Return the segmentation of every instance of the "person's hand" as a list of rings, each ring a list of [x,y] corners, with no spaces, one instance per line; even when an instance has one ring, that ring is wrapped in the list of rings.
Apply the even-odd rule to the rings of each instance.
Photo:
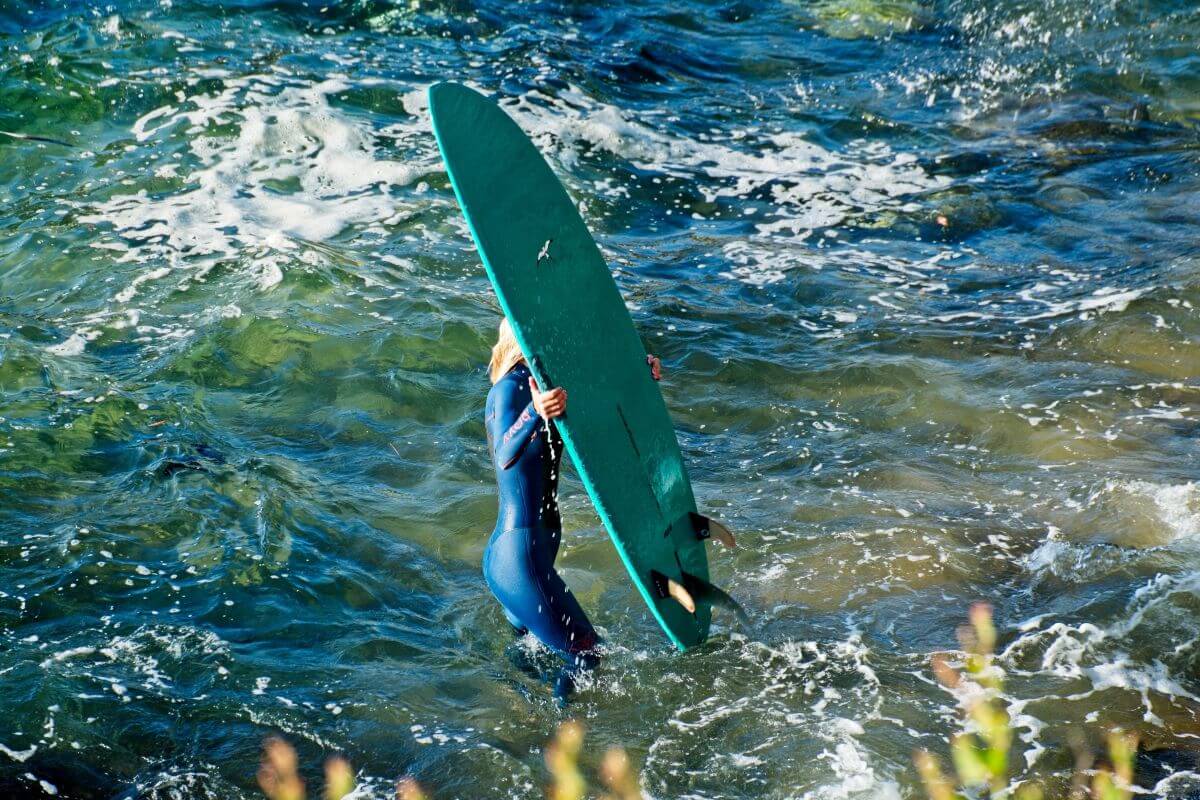
[[[536,412],[545,420],[550,420],[562,416],[566,410],[567,395],[565,390],[559,387],[546,392],[541,391],[535,379],[530,375],[529,384],[532,395],[532,399]]]
[[[647,362],[650,368],[652,378],[656,381],[660,381],[662,377],[661,360],[652,354],[647,356]]]

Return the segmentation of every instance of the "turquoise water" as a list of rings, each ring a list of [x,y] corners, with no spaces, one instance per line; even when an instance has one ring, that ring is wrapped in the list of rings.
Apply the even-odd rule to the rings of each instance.
[[[593,748],[624,743],[654,798],[916,798],[910,754],[956,731],[958,701],[931,678],[928,654],[950,648],[973,600],[995,605],[1022,773],[1061,782],[1071,769],[1070,742],[1124,724],[1144,739],[1138,780],[1156,797],[1194,797],[1200,687],[1200,461],[1200,202],[1200,10],[1176,0],[1124,2],[656,2],[628,4],[166,0],[162,2],[0,3],[0,130],[61,141],[0,138],[0,788],[10,795],[77,797],[251,798],[262,737],[282,731],[310,766],[342,749],[376,797],[410,773],[440,797],[540,797],[545,780],[540,749],[561,720],[531,643],[512,643],[478,569],[496,509],[481,414],[497,309],[439,162],[425,111],[425,87],[451,77],[494,94],[550,157],[604,248],[649,349],[664,358],[667,396],[701,503],[739,531],[741,550],[713,555],[713,575],[750,610],[752,627],[721,615],[707,647],[674,654],[630,585],[577,480],[565,476],[563,573],[610,642],[604,666],[567,711],[585,721]]]

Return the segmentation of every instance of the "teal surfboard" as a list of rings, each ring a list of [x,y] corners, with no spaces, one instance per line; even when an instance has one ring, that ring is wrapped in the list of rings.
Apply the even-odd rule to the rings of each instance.
[[[698,517],[693,492],[664,399],[647,366],[645,351],[611,273],[571,198],[528,136],[493,101],[461,85],[442,82],[429,90],[433,129],[452,184],[484,266],[533,373],[543,388],[562,386],[568,393],[568,411],[557,423],[570,456],[635,586],[672,642],[682,650],[704,642],[710,628],[711,599],[694,588],[708,583],[704,518]],[[668,580],[692,589],[694,613],[668,594]]]

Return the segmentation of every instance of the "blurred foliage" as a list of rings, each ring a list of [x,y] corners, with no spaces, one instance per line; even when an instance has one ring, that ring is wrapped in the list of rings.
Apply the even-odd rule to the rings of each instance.
[[[1003,694],[1004,671],[995,663],[994,651],[997,637],[990,606],[980,603],[971,607],[969,623],[958,630],[958,637],[962,650],[961,667],[952,666],[949,654],[935,654],[931,660],[933,674],[943,686],[961,700],[965,711],[965,730],[950,739],[950,754],[954,769],[953,779],[946,777],[936,756],[922,749],[915,754],[914,762],[930,800],[962,800],[966,797],[1012,797],[1018,800],[1042,800],[1046,795],[1042,786],[1034,782],[1023,782],[1015,786],[1010,782],[1009,761],[1013,730]],[[1099,767],[1091,777],[1092,800],[1129,800],[1132,796],[1133,762],[1137,749],[1137,737],[1113,730],[1107,737],[1110,766]],[[1077,772],[1069,800],[1085,798],[1086,775],[1091,759],[1076,757]]]
[[[399,800],[428,800],[428,796],[423,791],[420,786],[414,779],[406,777],[399,782],[398,789],[398,796]]]
[[[547,797],[551,800],[583,800],[589,796],[589,785],[581,763],[585,731],[583,725],[575,721],[567,721],[560,725],[555,737],[547,747],[545,758],[551,781],[547,788]],[[639,784],[639,778],[624,750],[614,746],[607,751],[599,767],[599,776],[607,790],[595,796],[602,800],[644,800]]]
[[[607,790],[597,795],[591,795],[582,760],[585,728],[576,721],[563,722],[546,749],[545,759],[551,780],[546,790],[549,800],[582,800],[590,796],[603,800],[644,800],[637,774],[623,749],[614,747],[606,752],[599,766],[598,775]],[[272,737],[265,741],[258,782],[268,800],[307,800],[305,784],[298,771],[298,759],[294,748],[280,738]],[[341,800],[354,792],[355,782],[350,764],[342,757],[336,756],[326,761],[324,800]],[[420,785],[411,777],[404,777],[397,785],[397,800],[430,800]]]
[[[936,756],[922,749],[915,754],[914,763],[930,800],[958,800],[1009,797],[1019,800],[1042,800],[1048,795],[1037,782],[1012,783],[1008,768],[1014,732],[1003,695],[1004,672],[995,662],[996,631],[990,607],[984,603],[972,606],[968,623],[957,631],[962,654],[936,653],[931,660],[933,672],[940,683],[963,702],[965,730],[951,737],[949,749],[954,772],[948,777]],[[548,800],[643,800],[638,774],[624,750],[616,747],[607,750],[596,773],[606,789],[592,795],[588,780],[589,768],[583,763],[585,732],[583,724],[573,720],[562,723],[544,753],[550,780],[546,792]],[[1131,800],[1137,737],[1115,729],[1107,735],[1108,763],[1093,770],[1091,757],[1077,753],[1075,777],[1067,800],[1084,800],[1090,791],[1091,800]],[[266,740],[258,781],[268,800],[306,800],[305,783],[299,776],[296,752],[279,737]],[[352,770],[346,759],[338,756],[326,761],[324,800],[341,800],[356,788]],[[416,780],[405,776],[397,786],[397,800],[430,800]]]
[[[299,776],[297,754],[292,746],[280,738],[271,737],[264,744],[261,765],[257,775],[260,787],[269,800],[307,800],[305,781]],[[323,794],[324,800],[341,800],[354,790],[355,782],[349,762],[341,756],[333,756],[325,762],[325,788]]]

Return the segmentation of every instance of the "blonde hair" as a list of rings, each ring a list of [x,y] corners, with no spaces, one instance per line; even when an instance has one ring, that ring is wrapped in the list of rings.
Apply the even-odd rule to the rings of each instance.
[[[497,342],[493,347],[489,367],[490,381],[495,384],[517,364],[524,361],[524,356],[515,338],[508,319],[504,318],[500,323]]]

